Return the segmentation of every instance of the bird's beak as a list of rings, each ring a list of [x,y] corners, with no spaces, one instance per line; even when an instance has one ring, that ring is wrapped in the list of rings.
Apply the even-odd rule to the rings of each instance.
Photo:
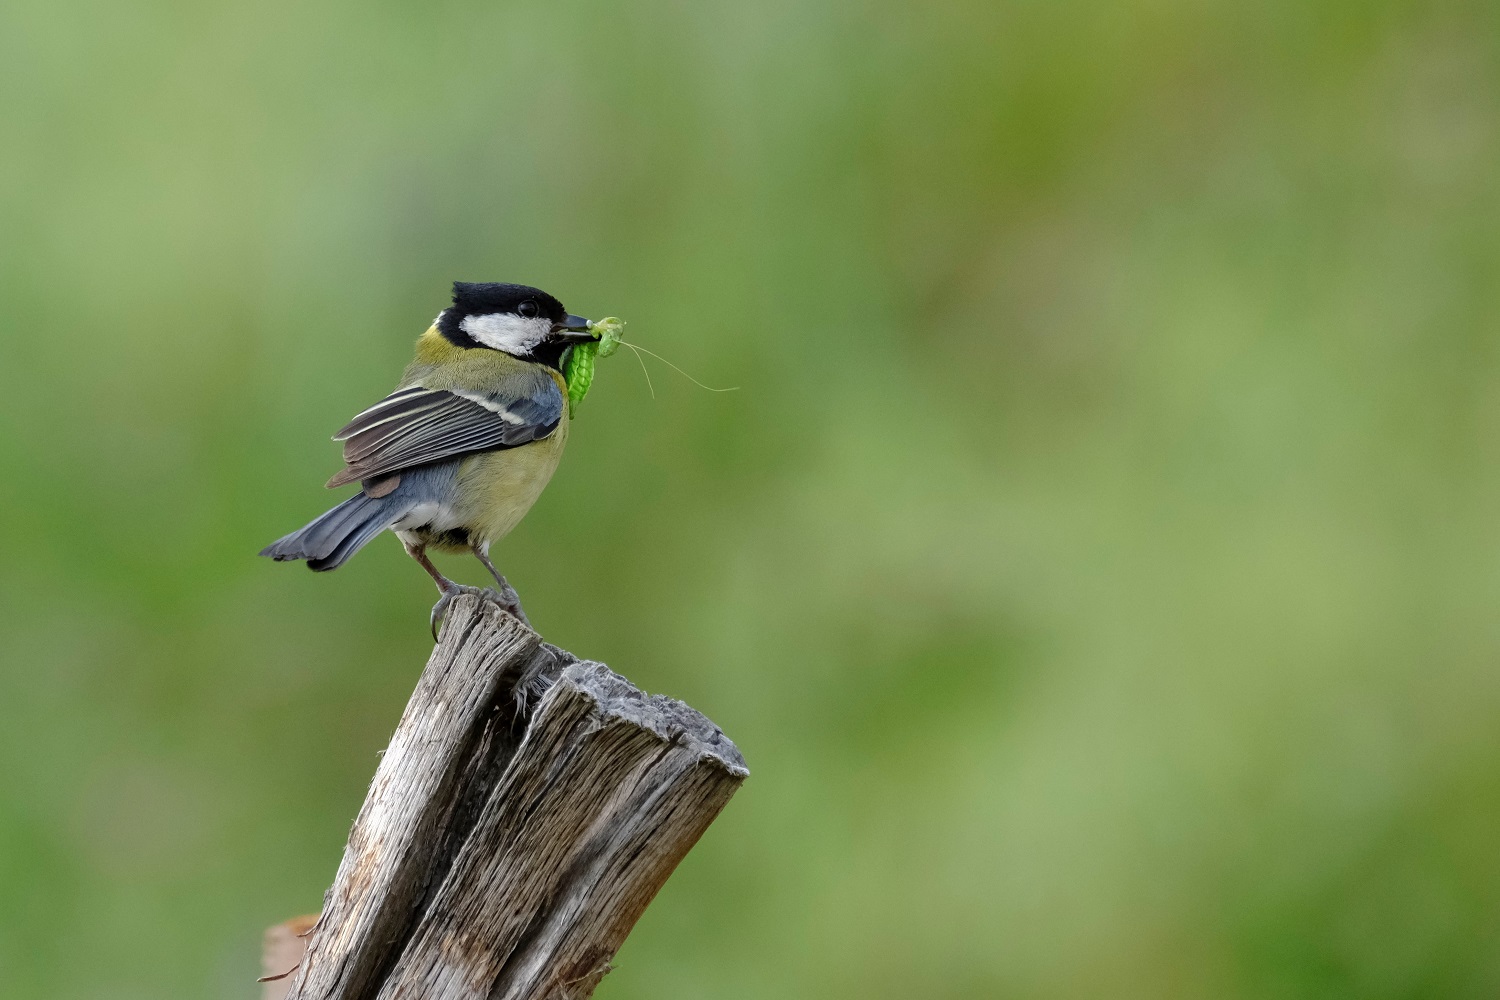
[[[570,343],[578,343],[599,340],[598,336],[588,331],[590,321],[582,317],[569,314],[562,323],[554,323],[551,330],[554,340]]]

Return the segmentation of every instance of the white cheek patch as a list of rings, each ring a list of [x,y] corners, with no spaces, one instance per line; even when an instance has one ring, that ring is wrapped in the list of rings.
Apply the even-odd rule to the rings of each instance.
[[[459,327],[473,339],[489,347],[513,354],[526,354],[546,337],[551,328],[551,321],[545,317],[524,317],[509,313],[493,313],[480,315],[469,315],[459,322]]]

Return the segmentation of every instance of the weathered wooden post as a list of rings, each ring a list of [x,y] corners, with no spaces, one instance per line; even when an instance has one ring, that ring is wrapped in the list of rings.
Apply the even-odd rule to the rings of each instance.
[[[465,595],[451,606],[441,635],[372,781],[321,914],[310,933],[293,921],[267,932],[267,973],[294,972],[267,983],[265,997],[295,1000],[533,1000],[588,997],[610,967],[610,960],[657,891],[749,774],[739,750],[709,719],[679,701],[643,693],[601,664],[581,661],[549,644],[491,602]]]

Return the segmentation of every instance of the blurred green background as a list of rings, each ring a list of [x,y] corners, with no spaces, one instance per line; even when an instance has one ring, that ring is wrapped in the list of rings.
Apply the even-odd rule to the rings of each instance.
[[[1488,3],[893,2],[138,3],[15,1],[0,10],[0,516],[0,994],[37,999],[252,998],[262,928],[318,906],[367,783],[426,655],[431,584],[388,537],[330,576],[255,559],[258,548],[327,507],[335,427],[387,390],[454,279],[534,282],[582,314],[626,316],[632,337],[730,394],[709,394],[653,362],[655,400],[628,352],[603,363],[553,486],[497,555],[548,638],[702,708],[741,744],[754,775],[648,911],[599,992],[602,998],[1493,997],[1500,987],[1500,363],[1500,19]],[[479,583],[477,564],[443,563]]]

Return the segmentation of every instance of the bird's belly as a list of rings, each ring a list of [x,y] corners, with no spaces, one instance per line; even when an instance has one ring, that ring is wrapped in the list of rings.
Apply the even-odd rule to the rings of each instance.
[[[458,468],[458,501],[451,513],[456,525],[467,529],[471,544],[487,545],[501,539],[517,525],[533,505],[550,480],[559,462],[566,439],[567,421],[565,416],[555,432],[546,439],[515,448],[477,454],[463,460]]]

